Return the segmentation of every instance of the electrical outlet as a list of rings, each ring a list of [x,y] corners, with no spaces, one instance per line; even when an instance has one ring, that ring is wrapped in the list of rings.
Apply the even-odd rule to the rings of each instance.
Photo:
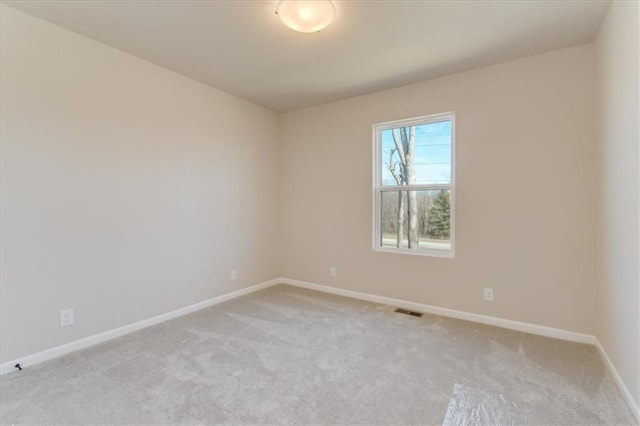
[[[335,266],[331,266],[330,269],[330,277],[335,278],[337,275],[337,268]]]
[[[74,321],[74,313],[73,309],[67,309],[65,310],[61,310],[60,313],[60,327],[65,327],[73,325]]]
[[[233,281],[237,279],[237,270],[235,269],[231,271],[231,280]]]
[[[494,299],[494,295],[493,288],[484,288],[484,300],[487,301],[493,301]]]

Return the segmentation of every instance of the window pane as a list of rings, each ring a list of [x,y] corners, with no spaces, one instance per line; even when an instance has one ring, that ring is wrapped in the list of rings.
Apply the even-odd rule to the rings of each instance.
[[[382,191],[381,196],[381,247],[402,248],[409,248],[419,250],[451,250],[450,237],[450,190],[401,191]]]
[[[444,121],[394,129],[382,130],[381,135],[381,169],[382,185],[386,186],[420,184],[451,184],[451,158],[452,122],[448,120]],[[413,149],[413,157],[408,155]]]

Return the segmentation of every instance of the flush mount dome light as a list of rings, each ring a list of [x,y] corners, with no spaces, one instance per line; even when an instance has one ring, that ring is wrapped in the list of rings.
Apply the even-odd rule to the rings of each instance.
[[[276,13],[285,25],[296,31],[306,33],[318,32],[327,27],[333,20],[335,13],[335,8],[333,3],[329,0],[281,0],[276,9]]]

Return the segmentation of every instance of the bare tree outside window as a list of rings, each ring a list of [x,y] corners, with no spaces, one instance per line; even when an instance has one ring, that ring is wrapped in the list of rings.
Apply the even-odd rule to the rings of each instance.
[[[376,212],[378,227],[374,248],[392,248],[402,250],[426,252],[437,250],[452,251],[451,213],[453,149],[453,115],[420,118],[403,121],[375,126],[376,142]]]

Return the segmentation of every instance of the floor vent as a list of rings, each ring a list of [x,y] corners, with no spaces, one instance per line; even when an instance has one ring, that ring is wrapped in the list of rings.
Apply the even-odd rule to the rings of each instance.
[[[423,313],[418,312],[414,311],[406,310],[407,309],[396,308],[394,312],[408,315],[418,317],[422,317]]]

